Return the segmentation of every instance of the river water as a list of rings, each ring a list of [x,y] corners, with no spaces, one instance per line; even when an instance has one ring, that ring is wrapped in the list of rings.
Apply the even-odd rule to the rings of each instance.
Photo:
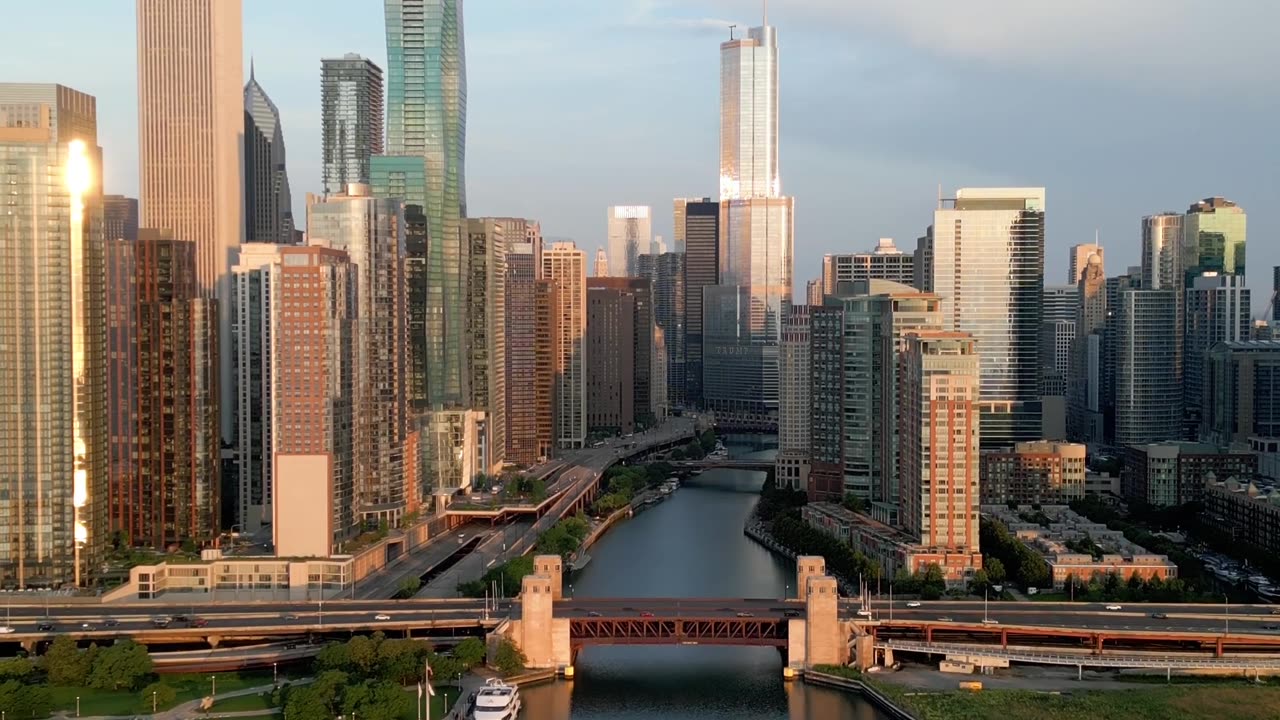
[[[586,647],[578,657],[575,680],[522,689],[525,709],[521,717],[530,720],[796,720],[882,720],[884,715],[855,695],[781,679],[783,659],[776,649],[755,647],[651,646]],[[571,593],[578,597],[781,597],[794,582],[794,564],[778,558],[743,535],[742,528],[757,499],[764,473],[714,470],[695,478],[664,502],[615,527],[591,549],[592,561],[572,579]],[[772,451],[729,442],[733,457],[772,457]]]

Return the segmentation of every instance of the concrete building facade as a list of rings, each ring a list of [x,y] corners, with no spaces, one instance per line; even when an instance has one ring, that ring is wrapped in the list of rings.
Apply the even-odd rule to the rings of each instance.
[[[537,374],[539,349],[537,331],[537,284],[542,272],[542,237],[538,221],[515,218],[498,218],[507,247],[504,289],[506,340],[505,368],[506,384],[506,460],[517,465],[533,465],[541,455],[538,439],[539,415],[550,413],[550,408],[539,405],[537,383],[529,381]]]
[[[905,253],[897,248],[892,238],[880,238],[875,249],[869,252],[846,254],[828,254],[823,256],[822,273],[820,287],[823,295],[837,295],[840,283],[851,283],[855,281],[886,280],[910,286],[914,284],[914,254]]]
[[[982,454],[982,504],[1004,504],[1012,502],[1021,505],[1044,504],[1064,504],[1084,497],[1086,493],[1086,446],[1082,444],[1043,441],[1016,444],[1012,450],[987,452]]]
[[[555,432],[557,447],[563,449],[581,448],[584,444],[587,432],[586,384],[587,363],[586,342],[587,303],[586,298],[586,255],[571,242],[556,242],[543,253],[543,277],[556,282],[555,303],[558,359],[556,363]]]

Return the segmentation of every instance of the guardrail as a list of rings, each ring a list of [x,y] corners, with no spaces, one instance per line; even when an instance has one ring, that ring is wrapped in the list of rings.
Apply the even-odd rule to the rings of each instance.
[[[876,649],[888,649],[905,652],[918,652],[938,655],[957,654],[1039,664],[1121,668],[1253,670],[1280,670],[1280,658],[1256,658],[1230,657],[1216,658],[1183,656],[1172,653],[1156,658],[1150,656],[1116,655],[1069,654],[1058,652],[1043,652],[1022,648],[996,650],[989,646],[957,643],[933,643],[905,640],[889,640],[875,643]]]

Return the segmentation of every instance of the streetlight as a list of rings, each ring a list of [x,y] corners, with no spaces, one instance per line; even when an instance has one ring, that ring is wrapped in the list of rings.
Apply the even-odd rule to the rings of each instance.
[[[1229,634],[1229,597],[1224,593],[1224,634]]]
[[[211,697],[216,695],[216,676],[211,675]]]
[[[80,718],[80,696],[76,696],[76,716]]]
[[[157,710],[157,700],[156,693],[157,692],[153,691],[153,714],[155,714]],[[1,717],[0,720],[4,720]]]
[[[273,685],[278,685],[278,666],[277,668],[278,663],[273,662]]]

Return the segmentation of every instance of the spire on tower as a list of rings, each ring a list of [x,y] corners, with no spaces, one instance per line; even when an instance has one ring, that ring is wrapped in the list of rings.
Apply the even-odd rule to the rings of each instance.
[[[768,0],[763,0],[763,21],[762,26],[768,27]]]

